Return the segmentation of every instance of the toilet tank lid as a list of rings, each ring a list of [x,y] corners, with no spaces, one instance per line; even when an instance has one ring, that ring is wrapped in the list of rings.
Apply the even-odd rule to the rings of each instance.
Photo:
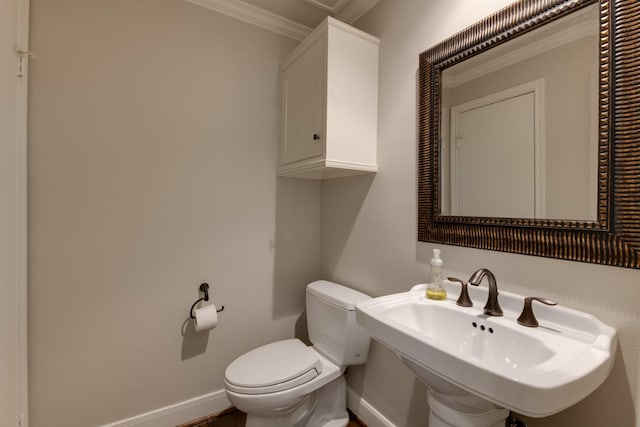
[[[323,280],[319,280],[311,283],[307,287],[307,292],[312,295],[340,308],[351,311],[355,310],[356,303],[370,299],[371,297],[363,293],[339,284]]]

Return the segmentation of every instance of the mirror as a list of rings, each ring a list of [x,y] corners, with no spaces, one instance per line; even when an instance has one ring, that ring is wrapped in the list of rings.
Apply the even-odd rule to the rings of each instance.
[[[640,55],[637,18],[640,11],[637,1],[555,0],[520,0],[420,54],[419,82],[418,239],[425,241],[637,268],[640,245],[640,123],[640,99],[637,88],[640,83]]]
[[[442,70],[441,127],[440,153],[441,159],[441,214],[464,216],[596,220],[597,201],[598,40],[598,7],[593,4]]]

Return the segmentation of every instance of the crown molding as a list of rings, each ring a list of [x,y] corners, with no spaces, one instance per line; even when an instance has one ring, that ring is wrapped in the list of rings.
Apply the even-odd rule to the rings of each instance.
[[[332,15],[336,15],[341,12],[349,0],[337,0],[333,6],[330,6],[318,0],[298,0],[307,3],[311,5]]]
[[[186,1],[246,22],[285,36],[298,40],[303,40],[313,29],[273,13],[249,4],[241,0],[186,0]]]
[[[377,4],[378,4],[380,0],[351,0],[342,7],[342,9],[335,17],[344,22],[349,24],[353,24],[356,21],[366,13]]]

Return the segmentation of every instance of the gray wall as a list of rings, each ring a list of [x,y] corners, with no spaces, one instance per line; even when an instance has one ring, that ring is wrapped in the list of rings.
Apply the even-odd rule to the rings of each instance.
[[[357,23],[359,27],[381,38],[378,143],[379,172],[375,176],[329,181],[323,184],[322,203],[322,272],[324,277],[349,284],[375,296],[403,291],[426,280],[432,244],[416,243],[416,82],[418,53],[507,4],[507,0],[479,2],[472,0],[396,1],[384,0]],[[522,294],[547,296],[564,305],[590,312],[619,330],[620,351],[610,378],[587,399],[555,416],[539,420],[528,420],[529,427],[547,426],[552,427],[577,426],[594,427],[635,425],[637,416],[640,321],[637,308],[640,297],[640,271],[441,245],[446,274],[467,278],[478,267],[488,267],[496,274],[500,288]],[[373,347],[367,365],[350,369],[349,385],[399,427],[422,426],[426,425],[427,409],[424,388],[390,351],[376,343]]]
[[[279,64],[297,42],[180,0],[56,0],[32,0],[32,49],[39,53],[31,68],[29,166],[29,279],[30,411],[32,427],[93,426],[115,421],[223,389],[223,370],[231,360],[257,345],[292,336],[304,306],[304,283],[318,278],[320,183],[276,179],[280,119]],[[214,301],[226,306],[216,330],[194,335],[187,310],[198,297],[198,284],[209,281]]]

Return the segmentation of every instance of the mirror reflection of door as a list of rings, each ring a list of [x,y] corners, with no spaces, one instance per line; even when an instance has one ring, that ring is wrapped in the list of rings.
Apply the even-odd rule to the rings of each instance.
[[[444,215],[515,218],[541,218],[559,220],[596,220],[599,180],[598,129],[599,11],[596,3],[442,69],[441,80],[440,186],[440,213]],[[525,111],[517,99],[522,93],[490,99],[498,94],[540,80],[544,82],[544,97],[539,105],[540,115],[529,120],[540,120],[540,133],[534,133],[533,159],[517,161],[513,150],[521,150],[525,144],[530,151],[529,137],[513,127],[521,121],[514,116]],[[461,113],[457,127],[452,129],[454,109],[489,97],[482,108],[477,104]],[[464,137],[452,144],[451,137],[461,125]],[[477,142],[486,140],[490,143],[481,150],[479,145],[471,148],[470,138]],[[538,151],[535,146],[539,135],[541,144]],[[499,149],[499,138],[505,138],[504,144]],[[491,161],[509,156],[509,161]],[[534,94],[534,109],[538,107]],[[526,183],[524,187],[516,187],[522,182]],[[490,111],[497,115],[490,118]]]
[[[542,125],[540,109],[542,105],[544,82],[539,80],[452,107],[451,112],[450,155],[451,215],[488,217],[537,218],[544,216],[544,177]]]

